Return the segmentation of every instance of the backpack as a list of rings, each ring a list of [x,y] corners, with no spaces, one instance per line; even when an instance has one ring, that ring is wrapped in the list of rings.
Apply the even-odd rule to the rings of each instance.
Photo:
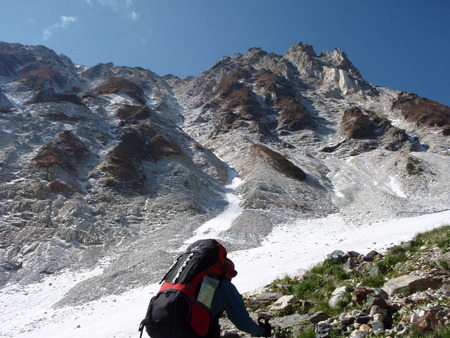
[[[163,284],[157,294],[152,298],[148,307],[145,319],[140,324],[139,329],[141,338],[144,327],[151,338],[192,338],[205,337],[210,329],[211,317],[211,302],[224,274],[223,268],[226,257],[226,250],[218,241],[211,239],[197,241],[189,246],[184,254],[180,256],[162,279]]]

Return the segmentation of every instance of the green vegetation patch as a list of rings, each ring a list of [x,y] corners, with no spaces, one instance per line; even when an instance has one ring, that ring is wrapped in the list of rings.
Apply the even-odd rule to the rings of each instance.
[[[450,224],[442,227],[434,229],[430,231],[423,233],[417,235],[414,240],[420,245],[424,245],[428,247],[436,246],[448,253],[450,250]]]
[[[311,306],[307,308],[299,306],[295,306],[290,309],[290,313],[278,314],[283,315],[292,314],[294,311],[301,314],[322,311],[332,316],[336,316],[342,312],[358,305],[352,303],[352,292],[357,285],[379,288],[383,286],[387,279],[408,273],[408,269],[416,269],[414,262],[417,262],[424,251],[431,250],[437,247],[441,249],[444,254],[450,250],[450,225],[446,225],[424,233],[419,234],[412,240],[390,248],[384,255],[379,255],[371,262],[362,262],[361,258],[351,258],[357,266],[369,266],[378,272],[372,274],[356,269],[349,272],[344,271],[344,263],[334,264],[329,260],[315,266],[301,277],[286,277],[274,281],[271,285],[271,289],[286,295],[294,295],[300,300],[311,302]],[[346,286],[347,291],[335,307],[330,307],[329,301],[335,288]],[[430,268],[436,267],[436,263],[441,269],[450,270],[450,263],[441,258],[438,262],[430,262]],[[444,337],[448,337],[449,328],[440,328]],[[427,269],[427,264],[420,266]],[[437,335],[429,337],[442,337]]]
[[[418,328],[414,326],[412,328],[409,337],[412,338],[446,338],[450,337],[450,326],[447,326],[441,325],[436,327],[434,331],[430,332],[423,332]]]
[[[273,288],[282,293],[287,294],[292,294],[302,300],[307,300],[313,303],[312,309],[297,309],[300,314],[306,310],[314,312],[321,311],[328,313],[330,315],[335,315],[341,312],[351,302],[351,294],[347,291],[342,299],[333,309],[328,302],[332,296],[332,292],[337,288],[343,286],[348,286],[350,290],[350,284],[345,281],[350,277],[343,269],[343,264],[334,264],[327,261],[313,267],[310,272],[299,278],[286,277],[280,280],[276,280],[272,285]]]

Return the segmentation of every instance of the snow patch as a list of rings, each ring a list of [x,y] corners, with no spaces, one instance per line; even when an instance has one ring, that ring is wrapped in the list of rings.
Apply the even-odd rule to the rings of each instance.
[[[188,244],[193,243],[199,239],[212,238],[220,239],[220,233],[230,228],[234,219],[240,215],[243,211],[243,209],[240,205],[241,198],[234,194],[235,189],[242,184],[242,180],[238,177],[236,172],[230,169],[229,173],[230,177],[229,182],[225,187],[226,195],[226,199],[229,204],[221,214],[205,223],[194,231],[194,236],[189,239],[184,243]]]
[[[407,198],[408,197],[401,189],[400,183],[392,176],[390,176],[390,182],[389,180],[391,190],[398,196],[403,198]]]
[[[341,191],[334,189],[335,195],[339,198],[344,198],[345,196]]]
[[[44,337],[48,334],[37,335],[32,332],[36,329],[40,329],[49,322],[55,324],[63,322],[69,312],[75,309],[67,308],[61,311],[53,308],[53,305],[61,299],[72,288],[79,283],[92,277],[101,275],[105,263],[91,270],[87,270],[83,272],[77,272],[67,271],[64,273],[47,277],[40,282],[24,286],[17,284],[8,285],[0,290],[0,311],[2,315],[0,318],[0,337],[17,337],[29,333],[29,337]],[[49,336],[56,335],[57,331],[47,335]]]
[[[449,224],[450,210],[439,213],[363,224],[362,225],[348,224],[338,213],[325,218],[300,220],[296,222],[283,225],[275,228],[260,247],[231,253],[230,256],[235,263],[237,271],[241,273],[235,278],[234,282],[241,292],[249,292],[268,284],[276,278],[298,274],[301,270],[308,269],[325,259],[326,255],[337,249],[344,251],[355,251],[365,254],[372,250],[382,252],[391,246],[410,239],[418,233],[430,230],[436,227]]]

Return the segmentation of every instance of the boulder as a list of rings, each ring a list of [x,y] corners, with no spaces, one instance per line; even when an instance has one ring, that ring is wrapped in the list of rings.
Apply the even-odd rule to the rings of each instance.
[[[386,317],[388,312],[387,309],[382,307],[378,305],[373,305],[370,309],[370,313],[369,315],[373,317],[373,316],[377,314],[381,314],[384,317]]]
[[[228,330],[224,332],[222,336],[224,338],[239,338],[241,337],[237,331],[238,330]]]
[[[331,262],[332,264],[336,264],[345,263],[349,257],[349,255],[340,250],[336,250],[331,253],[332,254],[327,255],[327,260]]]
[[[296,296],[292,295],[288,295],[280,297],[275,303],[268,307],[269,312],[270,311],[275,312],[287,309],[296,303],[298,303],[298,299]]]
[[[354,262],[352,258],[349,258],[345,264],[344,263],[343,270],[347,273],[352,273],[354,268],[356,267],[356,263]]]
[[[347,287],[343,286],[335,289],[332,294],[332,296],[329,301],[330,308],[331,307],[336,307],[339,303],[345,299],[347,291]]]
[[[331,318],[327,313],[319,311],[308,315],[307,320],[308,320],[313,323],[316,324],[322,321],[324,321],[330,318]]]
[[[436,278],[426,277],[411,275],[405,275],[400,277],[394,278],[386,282],[382,288],[390,296],[406,291],[409,293],[426,290],[429,288],[435,289],[439,287],[442,283],[442,279]]]
[[[383,334],[385,329],[383,322],[379,321],[373,321],[369,324],[372,326],[373,331],[376,335]]]
[[[366,324],[362,324],[359,328],[359,331],[363,332],[368,333],[372,332],[372,327],[370,325]]]
[[[308,315],[302,315],[295,313],[297,314],[287,315],[289,316],[284,316],[276,320],[276,326],[278,326],[282,329],[283,329],[296,326],[308,320]]]
[[[356,287],[352,294],[352,302],[355,304],[362,303],[366,301],[368,295],[374,292],[372,288],[361,286],[360,287]]]
[[[364,307],[364,308],[369,310],[374,306],[376,305],[384,309],[389,309],[390,307],[382,297],[378,295],[372,294],[371,294],[367,297],[367,301]]]
[[[359,324],[365,324],[370,323],[368,322],[372,319],[371,318],[370,316],[360,315],[362,316],[359,316],[355,318],[355,322]]]
[[[345,286],[341,286],[343,287],[339,287],[334,290],[332,294],[332,296],[338,295],[343,293],[347,292],[347,287]]]
[[[383,289],[377,288],[375,289],[374,290],[375,295],[379,296],[385,300],[388,300],[389,298],[389,296]]]
[[[255,310],[275,301],[282,297],[282,294],[275,292],[266,292],[261,294],[260,294],[248,299],[247,307]]]
[[[441,290],[445,295],[450,296],[450,280],[444,283],[443,284],[441,288]]]
[[[366,332],[360,331],[353,331],[350,335],[351,338],[363,338],[367,337],[367,336]]]
[[[381,313],[376,313],[372,315],[372,317],[374,321],[378,321],[383,322],[386,316],[387,315],[385,315]]]
[[[361,254],[355,251],[347,251],[347,255],[348,254],[350,258],[356,258],[361,256]]]
[[[331,337],[331,324],[324,322],[318,323],[315,327],[316,338],[327,338]]]
[[[373,261],[375,257],[380,256],[380,255],[377,251],[373,250],[371,251],[367,254],[364,257],[363,255],[363,260],[366,261]]]
[[[435,329],[437,325],[438,325],[441,318],[438,313],[430,312],[432,311],[427,311],[424,315],[417,319],[417,321],[415,324],[419,329],[422,332],[429,332]]]

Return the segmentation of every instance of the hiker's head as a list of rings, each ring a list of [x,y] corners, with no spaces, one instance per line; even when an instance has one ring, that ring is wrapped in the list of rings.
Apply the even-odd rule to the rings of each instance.
[[[236,276],[237,275],[237,271],[235,270],[235,266],[233,262],[228,258],[226,258],[224,266],[225,278],[229,280],[230,280]]]
[[[227,251],[224,246],[214,239],[201,239],[203,240],[198,240],[187,247],[186,254],[193,254],[200,255],[197,257],[203,257],[200,262],[202,262],[201,267],[205,269],[208,268],[217,263],[217,268],[221,271],[223,270],[223,266],[225,262],[227,255]],[[220,271],[210,271],[217,274]]]

